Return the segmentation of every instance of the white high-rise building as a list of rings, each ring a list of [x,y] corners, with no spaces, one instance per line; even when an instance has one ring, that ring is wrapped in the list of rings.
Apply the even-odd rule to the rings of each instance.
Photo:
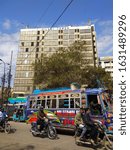
[[[108,56],[104,57],[100,57],[99,60],[99,66],[106,69],[105,70],[105,71],[110,73],[111,77],[113,77],[113,57],[111,56]]]
[[[96,41],[96,35],[94,25],[91,25],[87,26],[75,26],[59,27],[57,28],[55,27],[51,29],[49,28],[37,28],[29,29],[31,28],[21,29],[20,34],[20,41],[19,50],[17,58],[16,71],[14,83],[14,92],[24,92],[28,94],[32,93],[34,85],[33,79],[34,75],[34,71],[32,66],[32,62],[33,63],[45,53],[49,55],[55,52],[57,48],[63,47],[67,47],[77,41],[85,41],[86,45],[86,49],[84,52],[84,56],[88,61],[89,59],[89,65],[93,66],[97,66],[98,64],[97,50]]]

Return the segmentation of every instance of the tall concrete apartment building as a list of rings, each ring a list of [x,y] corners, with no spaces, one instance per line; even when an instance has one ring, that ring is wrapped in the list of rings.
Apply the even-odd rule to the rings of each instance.
[[[76,41],[86,41],[86,50],[84,51],[84,55],[89,61],[89,65],[93,66],[97,66],[98,64],[97,48],[96,43],[96,35],[94,25],[91,25],[87,26],[75,26],[59,27],[57,28],[55,27],[50,30],[50,28],[37,28],[29,29],[31,28],[21,29],[20,34],[19,52],[18,53],[16,67],[16,71],[14,83],[14,92],[24,92],[28,94],[32,93],[34,86],[33,82],[34,72],[32,65],[39,57],[45,53],[48,55],[53,54],[56,50],[58,48],[63,47],[67,47],[74,43]]]

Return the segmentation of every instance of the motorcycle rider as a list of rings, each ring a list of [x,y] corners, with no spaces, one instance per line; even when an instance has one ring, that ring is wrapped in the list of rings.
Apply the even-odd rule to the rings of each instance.
[[[76,114],[75,119],[75,123],[76,127],[78,127],[82,129],[82,132],[79,140],[84,141],[84,134],[85,134],[87,130],[85,124],[84,126],[83,117],[85,113],[85,111],[83,107],[81,107],[79,112]]]
[[[42,105],[39,109],[37,116],[37,125],[40,125],[40,127],[39,131],[41,132],[46,125],[46,121],[44,120],[48,119],[46,114],[44,113],[44,109]]]
[[[0,124],[2,127],[3,123],[3,115],[2,108],[0,108]]]
[[[97,141],[98,135],[98,128],[96,126],[96,122],[93,121],[90,116],[90,110],[88,106],[86,109],[85,107],[85,113],[82,117],[84,123],[86,127],[86,129],[90,128],[91,130],[91,136],[92,140],[90,141],[94,144],[97,144],[98,139]]]

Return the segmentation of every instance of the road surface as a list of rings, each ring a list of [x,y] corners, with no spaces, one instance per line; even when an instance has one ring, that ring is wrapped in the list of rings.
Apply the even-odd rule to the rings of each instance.
[[[64,132],[64,134],[60,132],[58,135],[58,139],[54,140],[51,140],[46,137],[43,138],[39,137],[33,137],[30,131],[30,129],[31,125],[29,124],[17,122],[10,122],[11,126],[16,129],[16,131],[9,134],[3,133],[0,132],[0,150],[93,150],[92,146],[88,145],[77,146],[74,139],[73,134],[68,133]]]

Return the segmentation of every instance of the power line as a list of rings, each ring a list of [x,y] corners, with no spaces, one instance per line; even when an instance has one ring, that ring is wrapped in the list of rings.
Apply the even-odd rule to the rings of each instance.
[[[52,0],[49,4],[48,6],[43,13],[37,22],[39,23],[44,17],[48,11],[50,7],[51,7],[55,0]],[[34,26],[37,27],[37,26],[38,25]]]
[[[67,5],[59,16],[51,26],[44,36],[44,38],[55,25],[63,15],[68,8],[72,3],[74,0],[71,0],[68,5]],[[21,65],[29,56],[30,54],[31,56],[31,53],[39,46],[36,45],[32,50],[32,52],[31,50],[29,54],[28,53],[25,59],[19,64]],[[42,39],[38,42],[40,43],[43,39]]]

